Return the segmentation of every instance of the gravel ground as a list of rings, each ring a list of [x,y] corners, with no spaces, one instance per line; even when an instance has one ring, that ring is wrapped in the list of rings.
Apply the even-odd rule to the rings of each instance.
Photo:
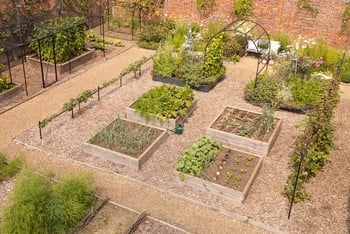
[[[347,233],[349,227],[346,222],[348,214],[349,178],[350,165],[346,154],[350,148],[346,143],[349,126],[346,121],[349,114],[344,109],[349,103],[349,97],[342,98],[337,110],[336,117],[334,121],[338,126],[337,131],[337,149],[332,152],[331,160],[325,167],[323,171],[308,184],[307,188],[311,195],[311,200],[294,206],[291,219],[287,220],[287,200],[280,194],[290,171],[288,167],[289,156],[292,151],[294,138],[302,129],[295,129],[295,124],[300,122],[305,116],[282,111],[276,113],[283,121],[282,130],[275,144],[270,153],[264,160],[263,166],[245,202],[241,204],[222,199],[191,188],[184,185],[173,178],[172,174],[176,160],[187,146],[191,144],[199,135],[205,134],[205,130],[213,119],[223,110],[226,105],[230,105],[256,111],[261,111],[259,107],[252,106],[243,99],[243,89],[246,83],[253,77],[256,62],[251,58],[243,58],[241,62],[235,65],[228,65],[227,78],[220,83],[209,93],[196,92],[196,97],[199,101],[197,109],[187,121],[183,135],[171,134],[169,137],[139,171],[136,171],[98,159],[82,152],[82,143],[86,141],[95,133],[118,116],[124,116],[124,109],[150,88],[161,84],[151,81],[150,62],[140,79],[127,78],[123,87],[112,87],[103,92],[101,103],[94,100],[83,107],[80,114],[75,119],[70,119],[70,114],[62,115],[47,126],[43,131],[44,139],[40,141],[36,125],[16,138],[16,141],[41,150],[51,154],[72,159],[111,171],[146,183],[158,188],[200,203],[233,216],[243,216],[268,225],[279,230],[291,232],[342,233]]]

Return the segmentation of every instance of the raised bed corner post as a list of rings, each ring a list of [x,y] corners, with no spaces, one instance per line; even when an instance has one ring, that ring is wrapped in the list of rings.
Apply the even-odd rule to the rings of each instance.
[[[6,54],[7,62],[8,70],[10,78],[10,82],[13,83],[11,69],[10,65],[9,54],[8,50],[6,50]]]
[[[43,66],[42,55],[41,50],[41,46],[40,39],[38,39],[38,50],[39,54],[40,66],[41,70],[42,82],[42,87],[45,88],[46,88],[44,76]]]
[[[24,47],[23,43],[20,47],[21,49],[21,55],[22,67],[24,80],[25,88],[26,96],[28,96],[28,90],[27,83],[26,74],[24,62],[25,62],[24,59],[24,54],[23,50],[24,52],[23,45]]]
[[[56,82],[58,81],[57,66],[56,53],[55,49],[56,51],[55,44],[55,39],[56,35],[55,33],[52,37],[52,42],[53,54],[54,64],[55,74],[55,78]]]
[[[42,134],[41,121],[39,121],[38,124],[39,130],[40,140],[42,140]]]
[[[292,198],[290,204],[288,215],[288,219],[290,219],[292,209],[295,199],[295,195],[297,187],[299,177],[301,169],[301,166],[303,161],[306,154],[306,149],[302,151],[300,161],[298,166],[298,170],[296,175],[293,191]]]
[[[74,116],[74,108],[72,108],[71,113],[71,117],[73,120]]]

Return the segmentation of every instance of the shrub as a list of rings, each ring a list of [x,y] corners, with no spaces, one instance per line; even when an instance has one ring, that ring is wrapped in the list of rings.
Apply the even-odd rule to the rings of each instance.
[[[53,39],[50,35],[54,34],[55,48],[56,62],[63,62],[68,60],[82,52],[85,44],[84,31],[84,22],[82,18],[78,17],[67,17],[65,18],[59,18],[55,21],[49,20],[34,29],[34,35],[30,39],[30,47],[39,55],[39,40],[40,38],[41,55],[43,60],[52,62],[54,59],[54,53],[52,41]],[[65,29],[69,27],[69,30],[65,30]]]
[[[152,58],[153,60],[153,68],[152,73],[158,75],[160,75],[164,77],[172,77],[174,72],[182,62],[183,58],[181,54],[178,54],[174,53],[174,47],[167,43],[166,43],[160,47],[157,51],[156,55]]]
[[[220,151],[222,147],[221,143],[216,140],[212,138],[206,137],[199,137],[196,142],[186,149],[182,155],[178,160],[176,164],[176,170],[180,172],[180,178],[183,180],[186,174],[197,176],[201,176],[202,170],[208,168],[211,162],[216,156]]]
[[[289,49],[288,50],[287,46],[292,44],[292,42],[291,38],[288,34],[281,31],[276,31],[278,32],[273,33],[271,37],[272,39],[273,40],[278,41],[280,42],[280,46],[279,51],[288,51]]]
[[[27,169],[21,173],[16,182],[11,198],[10,202],[5,208],[2,219],[1,228],[1,233],[67,233],[80,221],[94,202],[93,191],[91,184],[87,177],[80,176],[78,177],[70,177],[64,178],[61,184],[54,183],[53,178],[47,175],[43,176]]]
[[[244,56],[246,47],[248,43],[245,37],[243,36],[237,35],[233,36],[229,35],[223,38],[224,45],[223,52],[223,56],[226,58],[231,58],[235,55]]]
[[[172,30],[175,28],[175,23],[169,19],[163,19],[165,20],[160,20],[150,21],[143,27],[138,40],[138,45],[143,48],[150,49],[157,49],[161,42],[164,42],[168,34]]]
[[[8,178],[12,177],[19,171],[22,164],[22,160],[18,158],[16,158],[12,160],[9,162],[8,163],[4,154],[0,152],[0,182]]]
[[[342,82],[346,83],[350,83],[350,59],[348,58],[347,58],[343,65],[342,70],[340,74],[340,78]]]
[[[294,78],[290,78],[288,82],[288,86],[290,87],[293,98],[293,104],[296,108],[300,108],[302,109],[303,107],[312,106],[323,97],[323,94],[326,87],[326,81],[318,78],[302,79],[298,77],[292,77]]]
[[[203,76],[208,78],[212,76],[215,81],[221,74],[222,76],[222,71],[224,68],[222,60],[223,60],[223,52],[224,46],[222,38],[224,36],[222,35],[213,39],[209,45],[207,49],[207,55],[206,53],[205,61],[203,67]]]
[[[322,64],[320,64],[319,69],[315,70],[320,70],[324,69],[329,70],[334,72],[336,69],[339,62],[341,58],[341,54],[335,49],[329,46],[325,41],[320,39],[314,44],[306,44],[303,49],[303,46],[300,50],[300,55],[310,57],[312,61],[317,61],[321,59],[322,59]]]
[[[265,77],[260,76],[257,80],[256,88],[255,86],[255,82],[254,80],[247,84],[244,91],[244,96],[246,100],[256,105],[261,106],[267,105],[275,108],[279,108],[281,103],[281,97],[279,94],[281,83],[279,80],[273,78]]]

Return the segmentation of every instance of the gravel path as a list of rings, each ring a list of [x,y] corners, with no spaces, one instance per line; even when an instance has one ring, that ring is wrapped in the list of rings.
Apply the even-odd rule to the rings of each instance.
[[[126,84],[122,87],[111,87],[103,93],[101,102],[94,101],[83,107],[79,117],[70,120],[69,114],[63,115],[47,126],[44,130],[44,140],[40,142],[37,127],[33,127],[16,138],[17,141],[42,150],[47,153],[101,168],[105,169],[114,175],[118,174],[149,185],[158,190],[170,192],[175,196],[183,198],[229,215],[249,223],[264,224],[274,229],[295,233],[304,232],[347,233],[348,227],[346,221],[348,217],[349,175],[350,166],[347,157],[348,147],[345,143],[350,127],[346,120],[349,115],[344,109],[349,105],[349,95],[343,95],[336,112],[335,124],[339,126],[337,130],[337,148],[332,152],[331,160],[321,172],[306,186],[311,195],[311,200],[295,205],[293,211],[291,220],[287,220],[287,200],[280,194],[290,171],[288,167],[289,157],[293,149],[294,138],[302,130],[294,128],[305,116],[282,111],[278,111],[277,116],[284,120],[281,132],[270,154],[265,158],[263,166],[246,200],[243,204],[236,203],[196,190],[184,185],[173,178],[173,170],[176,160],[186,147],[192,143],[199,135],[205,134],[205,130],[213,119],[221,112],[226,105],[230,105],[256,111],[261,111],[259,107],[252,106],[243,99],[243,89],[246,83],[253,77],[255,62],[253,58],[244,58],[241,62],[235,65],[228,65],[227,78],[209,93],[196,92],[195,96],[198,100],[198,107],[186,123],[184,134],[180,136],[172,134],[138,172],[129,169],[125,167],[106,162],[95,157],[87,155],[82,152],[82,143],[86,141],[95,133],[118,116],[123,116],[125,108],[134,101],[144,92],[150,88],[161,84],[151,81],[151,64],[145,67],[144,74],[139,80],[128,76]],[[192,229],[174,214],[171,221],[197,233],[198,229]],[[166,207],[167,203],[161,206],[168,208],[171,214],[173,206]],[[342,91],[347,94],[347,86],[342,87]],[[151,207],[159,213],[164,212],[155,207]],[[223,233],[228,230],[222,226]],[[218,223],[213,226],[218,228]],[[189,215],[195,215],[193,211]]]
[[[232,233],[232,231],[242,233],[260,233],[267,232],[262,229],[249,225],[243,222],[255,223],[251,220],[247,220],[244,216],[233,213],[228,213],[222,210],[203,203],[199,205],[191,201],[191,196],[187,198],[179,195],[175,192],[171,195],[160,187],[152,187],[152,180],[158,181],[163,175],[157,178],[157,174],[148,181],[136,180],[123,175],[99,170],[65,159],[53,156],[57,153],[50,154],[27,148],[14,144],[11,140],[26,129],[36,126],[38,121],[59,110],[64,102],[86,89],[95,87],[99,84],[118,75],[123,68],[141,57],[151,55],[153,51],[132,48],[126,52],[114,58],[107,60],[103,63],[68,81],[55,87],[5,113],[0,116],[0,148],[13,155],[19,152],[24,152],[26,158],[30,165],[40,170],[50,170],[59,174],[67,172],[89,172],[94,174],[99,193],[139,211],[146,210],[156,217],[195,233]],[[118,106],[122,107],[120,111],[141,93],[150,87],[150,74],[148,70],[148,75],[137,80],[130,79],[121,93],[117,90],[110,90],[110,94],[118,94],[108,108],[110,110]],[[204,121],[201,129],[186,130],[183,137],[172,135],[162,149],[177,154],[192,141],[185,134],[191,134],[201,133],[205,127]],[[102,102],[95,105],[90,104],[85,107],[86,111],[72,121],[63,115],[61,121],[68,123],[79,122],[97,106],[105,104],[111,95],[105,95]],[[201,115],[209,112],[202,107],[199,112],[190,118],[188,125]],[[58,131],[67,124],[58,127],[59,119],[51,124],[51,133]],[[223,88],[228,93],[240,89],[232,89],[224,84],[218,85],[220,93]],[[91,128],[86,126],[81,126],[81,132]],[[181,140],[180,145],[172,143],[175,139]],[[168,158],[168,166],[172,167],[172,159]],[[50,135],[45,128],[45,139]],[[65,148],[63,153],[68,153],[71,149]],[[102,116],[98,121],[102,124],[104,120]],[[110,111],[101,115],[111,115]],[[212,118],[217,113],[210,113]],[[237,72],[245,73],[238,68]],[[150,164],[155,163],[151,159]],[[147,165],[143,169],[147,171]],[[165,183],[160,180],[160,184]],[[71,141],[70,145],[75,144]],[[101,114],[101,111],[95,113]]]

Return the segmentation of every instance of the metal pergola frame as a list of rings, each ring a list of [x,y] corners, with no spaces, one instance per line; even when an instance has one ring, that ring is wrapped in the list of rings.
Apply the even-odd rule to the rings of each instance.
[[[247,39],[252,41],[259,55],[258,60],[256,71],[254,89],[257,85],[258,75],[264,71],[264,69],[268,69],[269,62],[271,58],[271,45],[270,36],[266,29],[260,24],[251,20],[245,19],[243,20],[237,20],[233,21],[227,25],[221,30],[212,36],[208,41],[205,47],[204,57],[204,61],[205,61],[207,53],[208,48],[214,38],[215,38],[219,35],[224,32],[234,32],[242,35]],[[261,49],[256,42],[257,40],[264,38],[267,42],[268,47],[266,53],[262,53]],[[255,38],[254,38],[248,34],[256,28],[261,29],[262,33]],[[244,25],[249,25],[248,31],[244,31],[240,30]]]

